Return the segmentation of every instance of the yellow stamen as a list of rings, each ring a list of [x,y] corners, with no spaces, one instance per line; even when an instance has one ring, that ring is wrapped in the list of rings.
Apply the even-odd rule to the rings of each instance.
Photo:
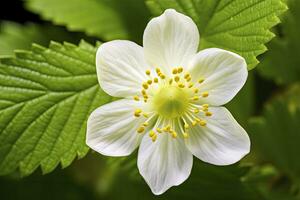
[[[183,88],[186,86],[182,83],[180,83],[179,82],[178,87]]]
[[[146,72],[146,75],[150,75],[151,74],[150,70],[146,70],[145,74]]]
[[[145,129],[142,125],[141,128],[140,126],[137,130],[138,133],[143,133]]]
[[[193,83],[189,83],[188,88],[192,88],[194,84]]]
[[[202,126],[206,126],[206,124],[207,124],[205,120],[200,120],[199,124]]]
[[[197,89],[196,87],[194,90],[194,93],[198,93],[199,91],[198,87]]]
[[[202,78],[198,80],[199,85],[200,84],[204,82],[204,79]]]
[[[195,114],[199,113],[201,111],[197,108],[195,108],[194,111]]]
[[[169,79],[169,84],[171,85],[173,81],[173,79]]]
[[[207,108],[209,107],[209,104],[203,104],[202,107]]]
[[[202,97],[208,97],[209,95],[209,93],[207,92],[203,92],[202,95]]]
[[[134,96],[133,98],[135,101],[139,101],[139,97],[138,96]]]
[[[149,86],[150,85],[152,84],[152,80],[148,80],[147,82]]]
[[[172,71],[173,74],[177,74],[178,73],[178,69],[174,68]]]
[[[142,111],[141,109],[136,109],[134,112],[134,116],[137,117],[139,117],[141,115]]]
[[[188,124],[184,124],[184,128],[187,129],[189,129],[189,125]]]
[[[165,79],[165,75],[163,74],[161,74],[160,77],[161,79]]]
[[[147,113],[143,113],[143,115],[146,119],[147,118],[149,117]]]
[[[192,122],[192,125],[195,126],[197,125],[197,121],[196,120]]]
[[[154,83],[158,83],[158,78],[155,77],[154,79]]]
[[[141,92],[143,95],[146,95],[146,90],[143,89]]]
[[[172,131],[171,134],[173,138],[177,138],[177,133],[174,131]]]
[[[186,79],[187,82],[191,81],[191,77],[189,77],[187,78]]]
[[[152,138],[152,142],[155,142],[157,138],[157,135],[156,134],[151,137]]]
[[[205,115],[208,116],[212,116],[212,113],[210,112],[206,112]]]
[[[184,76],[185,80],[186,79],[191,76],[190,75],[189,72],[188,74],[187,72]]]
[[[174,78],[175,82],[177,82],[181,79],[180,78],[179,76],[175,76]]]
[[[156,134],[155,133],[152,129],[149,133],[149,137],[152,137]]]
[[[144,122],[143,125],[144,126],[146,127],[150,124],[148,122]]]
[[[156,128],[156,130],[158,133],[162,133],[162,130],[160,128]]]
[[[147,82],[143,83],[142,85],[144,89],[148,89],[148,86]]]
[[[156,73],[160,73],[161,70],[158,68],[156,68]]]
[[[183,135],[184,138],[188,138],[189,136],[187,132],[184,132]]]
[[[178,73],[179,73],[183,72],[183,68],[181,67],[178,68]]]
[[[195,101],[199,100],[199,96],[194,96],[192,99]]]

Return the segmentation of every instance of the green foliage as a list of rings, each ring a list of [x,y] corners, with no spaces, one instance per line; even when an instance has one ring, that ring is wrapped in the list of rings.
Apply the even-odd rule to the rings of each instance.
[[[94,61],[95,59],[95,48],[87,43],[83,42],[78,46],[67,43],[63,45],[58,43],[52,42],[48,49],[34,44],[31,51],[16,51],[15,58],[11,57],[0,59],[0,173],[1,175],[10,173],[18,167],[22,175],[27,175],[31,173],[40,165],[44,173],[51,172],[61,161],[62,167],[66,167],[73,161],[76,156],[82,157],[87,153],[88,148],[85,144],[85,128],[87,118],[92,110],[112,99],[102,91],[99,87],[95,71]]]
[[[14,50],[19,49],[30,49],[32,43],[37,43],[41,45],[48,45],[51,40],[54,40],[60,42],[66,41],[73,42],[77,43],[80,39],[80,34],[72,34],[68,32],[63,28],[54,26],[46,25],[41,25],[30,23],[23,25],[13,22],[7,21],[3,21],[0,26],[0,55],[12,55]]]
[[[264,44],[271,40],[275,35],[268,30],[279,22],[278,16],[286,10],[286,5],[280,0],[147,0],[147,4],[154,14],[158,15],[166,9],[169,8],[173,8],[180,12],[187,14],[195,21],[199,29],[201,37],[200,48],[202,49],[212,47],[217,47],[229,50],[240,54],[246,59],[249,70],[255,67],[258,63],[257,56],[263,53],[267,50]]]
[[[290,90],[287,94],[278,97],[267,104],[263,112],[263,116],[252,119],[250,125],[252,143],[255,149],[257,149],[263,159],[268,161],[274,164],[292,179],[299,181],[300,175],[299,145],[300,141],[300,125],[299,121],[300,117],[300,88],[298,84]]]
[[[300,80],[300,59],[299,55],[300,49],[300,42],[299,38],[300,32],[300,1],[296,0],[289,0],[289,9],[283,19],[283,22],[280,26],[281,37],[276,38],[270,43],[269,47],[270,51],[267,52],[260,68],[260,71],[265,77],[273,79],[280,84],[286,84],[294,82]]]
[[[122,38],[141,39],[145,24],[150,16],[143,1],[144,0],[90,0],[86,1],[78,0],[26,0],[27,6],[29,10],[40,15],[46,20],[50,20],[59,25],[65,25],[70,31],[82,31],[89,35],[109,40]]]

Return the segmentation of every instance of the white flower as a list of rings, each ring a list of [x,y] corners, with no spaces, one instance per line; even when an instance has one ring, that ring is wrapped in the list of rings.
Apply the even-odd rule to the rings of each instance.
[[[160,16],[152,19],[146,27],[143,38],[143,47],[129,41],[118,40],[105,43],[99,47],[96,58],[97,72],[100,85],[105,92],[115,97],[122,97],[123,99],[102,106],[94,111],[88,119],[86,142],[92,149],[104,155],[111,156],[126,156],[130,154],[139,146],[138,157],[138,166],[140,173],[144,178],[154,194],[161,194],[171,187],[180,184],[186,180],[190,174],[193,161],[193,155],[205,162],[217,165],[228,165],[238,161],[250,151],[250,141],[246,132],[235,120],[227,109],[222,106],[231,100],[243,86],[247,78],[247,67],[245,61],[241,56],[225,50],[214,48],[204,50],[197,53],[199,42],[199,35],[196,25],[190,18],[169,8]]]

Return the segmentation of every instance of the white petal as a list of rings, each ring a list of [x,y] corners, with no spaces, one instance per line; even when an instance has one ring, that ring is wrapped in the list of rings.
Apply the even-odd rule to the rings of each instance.
[[[178,138],[174,139],[170,135],[166,134],[159,134],[157,140],[153,143],[150,137],[146,136],[143,138],[139,149],[138,158],[138,166],[140,173],[143,177],[151,189],[154,194],[158,195],[163,193],[171,187],[178,185],[185,181],[189,176],[191,171],[192,165],[192,155],[187,149],[182,139]]]
[[[87,123],[87,131],[86,142],[89,147],[98,152],[104,155],[111,156],[125,156],[131,154],[138,146],[141,140],[141,134],[138,134],[136,131],[139,125],[146,120],[141,117],[138,118],[133,116],[134,110],[141,107],[136,101],[124,99],[107,104],[96,109],[90,116]]]
[[[213,113],[212,117],[206,117],[207,123],[206,127],[196,126],[191,128],[189,132],[189,137],[186,141],[186,144],[189,150],[197,157],[201,160],[211,164],[220,165],[227,165],[232,164],[238,161],[250,152],[250,140],[247,134],[243,128],[238,124],[230,113],[226,108],[222,107],[213,107],[209,109]]]
[[[143,40],[143,44],[146,58],[149,63],[153,66],[158,67],[163,69],[165,73],[169,73],[171,67],[176,67],[180,66],[185,67],[187,63],[190,59],[197,51],[199,43],[199,33],[196,25],[190,17],[184,15],[179,13],[172,9],[168,9],[160,16],[152,19],[148,24],[144,32]]]
[[[203,78],[206,80],[200,85],[200,91],[209,91],[209,96],[203,99],[201,103],[208,103],[216,106],[223,105],[230,101],[238,92],[242,88],[246,81],[248,74],[247,65],[244,59],[240,56],[234,53],[225,50],[213,48],[201,51],[194,57],[189,66],[189,72],[191,73],[193,82]]]
[[[97,52],[96,59],[97,73],[99,82],[102,89],[106,92],[112,96],[119,97],[126,97],[137,94],[141,88],[141,83],[147,79],[145,72],[148,68],[144,58],[143,48],[135,43],[128,41],[116,40],[109,42],[105,43],[100,46]]]

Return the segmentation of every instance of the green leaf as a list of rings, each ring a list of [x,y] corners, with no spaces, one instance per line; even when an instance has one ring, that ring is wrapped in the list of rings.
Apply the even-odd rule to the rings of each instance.
[[[80,39],[79,34],[74,34],[68,33],[65,29],[61,27],[45,25],[41,25],[29,23],[23,25],[13,22],[7,21],[3,21],[5,22],[1,22],[0,31],[0,55],[13,55],[13,50],[18,49],[30,49],[32,43],[37,43],[41,45],[48,45],[51,40],[54,40],[60,42],[64,41],[73,42],[77,43]]]
[[[250,125],[250,134],[253,146],[253,148],[257,150],[261,158],[272,163],[293,180],[300,181],[300,162],[299,158],[300,128],[300,101],[299,97],[300,93],[300,85],[293,87],[289,92],[281,96],[277,97],[267,104],[263,112],[263,116],[252,119]]]
[[[3,58],[0,59],[0,175],[12,173],[18,166],[22,175],[27,175],[31,173],[40,165],[44,173],[51,172],[60,162],[63,167],[69,166],[76,156],[82,157],[87,153],[88,148],[85,144],[85,131],[86,121],[91,111],[97,107],[111,100],[111,97],[104,93],[99,87],[95,71],[95,66],[94,62],[96,49],[92,46],[84,42],[77,46],[67,43],[63,45],[58,43],[52,42],[48,49],[34,44],[31,51],[17,51],[15,57]]]
[[[82,31],[91,36],[96,36],[104,39],[105,40],[109,40],[123,38],[121,39],[127,38],[141,40],[144,27],[150,15],[143,0],[91,0],[87,1],[77,0],[26,0],[27,6],[29,10],[42,16],[44,19],[49,20],[58,25],[65,25],[70,31]]]
[[[289,0],[289,8],[290,8],[284,17],[283,22],[280,27],[281,33],[281,38],[275,38],[268,46],[270,50],[265,56],[261,64],[260,71],[263,76],[267,78],[275,80],[279,84],[286,84],[294,82],[300,80],[300,59],[299,55],[300,49],[300,42],[299,38],[300,32],[300,1],[296,0]]]
[[[271,40],[274,36],[274,34],[268,30],[280,22],[278,16],[286,10],[286,5],[280,0],[146,0],[148,6],[155,15],[158,15],[168,8],[173,8],[180,12],[190,16],[196,23],[199,29],[201,38],[200,45],[200,49],[215,47],[226,49],[238,53],[246,59],[249,70],[255,67],[258,63],[257,56],[263,53],[267,50],[264,44]]]

